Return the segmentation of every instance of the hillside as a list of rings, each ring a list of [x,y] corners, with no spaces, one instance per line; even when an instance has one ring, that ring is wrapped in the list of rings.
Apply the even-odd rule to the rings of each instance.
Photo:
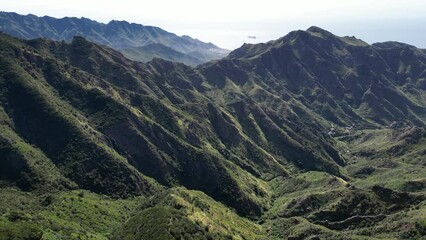
[[[70,42],[74,36],[81,36],[96,43],[110,47],[119,51],[126,55],[129,59],[146,62],[150,60],[154,57],[160,57],[167,60],[185,63],[191,65],[196,65],[226,56],[229,51],[218,47],[211,43],[205,43],[187,36],[179,36],[156,27],[114,20],[106,24],[101,23],[85,18],[66,17],[59,19],[47,16],[41,17],[33,15],[21,15],[14,13],[4,12],[0,12],[0,31],[7,33],[13,36],[25,39],[45,38],[58,41],[64,40]]]
[[[418,238],[424,235],[426,226],[425,203],[426,96],[424,87],[425,51],[399,43],[368,44],[355,38],[339,37],[313,26],[306,31],[294,31],[280,39],[259,45],[245,45],[233,52],[226,58],[194,67],[159,59],[144,63],[131,61],[113,49],[95,44],[81,37],[74,37],[70,43],[41,39],[23,40],[0,34],[0,118],[1,130],[0,159],[5,167],[0,172],[1,194],[4,199],[16,199],[16,204],[0,206],[0,233],[12,238],[35,239],[42,235],[48,238],[147,239],[281,239],[328,238],[337,239]]]

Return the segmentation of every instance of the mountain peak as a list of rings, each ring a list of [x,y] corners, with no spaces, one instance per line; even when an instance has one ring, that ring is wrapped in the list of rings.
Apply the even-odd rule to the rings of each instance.
[[[107,24],[111,24],[124,25],[130,25],[130,23],[124,20],[112,20]]]
[[[318,36],[318,34],[322,36],[323,37],[328,37],[333,36],[335,35],[330,32],[319,27],[315,26],[312,26],[305,31],[307,32]]]
[[[310,27],[305,31],[311,32],[324,33],[331,33],[319,27],[315,26],[312,26]]]
[[[297,42],[302,45],[311,44],[321,39],[322,40],[327,41],[334,38],[337,39],[338,37],[331,33],[325,30],[315,26],[312,26],[305,31],[299,30],[293,31],[286,35],[276,40],[273,40],[266,43],[252,44],[243,44],[240,48],[236,49],[229,54],[227,58],[249,58],[263,53],[272,49],[270,48],[279,48],[289,44],[293,44]]]

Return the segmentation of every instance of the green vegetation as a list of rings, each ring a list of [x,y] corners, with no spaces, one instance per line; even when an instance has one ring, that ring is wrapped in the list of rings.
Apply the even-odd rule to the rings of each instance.
[[[192,38],[188,36],[178,36],[157,27],[145,26],[124,21],[112,21],[106,24],[101,23],[85,18],[68,17],[60,19],[46,16],[42,17],[38,17],[34,15],[20,15],[16,13],[8,12],[0,12],[0,28],[4,32],[20,38],[27,39],[39,38],[40,36],[57,40],[71,41],[73,36],[81,36],[99,44],[105,45],[123,53],[128,58],[137,61],[145,62],[150,61],[154,58],[161,58],[176,62],[180,62],[194,66],[215,59],[219,59],[225,56],[229,51],[218,47],[210,43],[206,43]]]
[[[263,234],[263,230],[261,226],[239,216],[224,205],[217,202],[203,193],[198,191],[190,191],[183,188],[175,188],[159,194],[155,195],[142,204],[141,208],[131,220],[127,222],[122,232],[118,232],[116,239],[182,239],[259,239]]]
[[[307,31],[296,31],[276,41],[258,45],[245,45],[231,53],[228,58],[193,67],[157,59],[146,64],[130,61],[114,50],[94,44],[78,36],[70,43],[41,40],[23,41],[0,33],[0,193],[0,239],[126,239],[419,239],[425,236],[426,190],[425,152],[426,146],[426,99],[423,84],[426,52],[403,44],[389,43],[370,45],[354,38],[338,37],[314,26]]]
[[[36,237],[43,235],[43,238],[50,239],[107,239],[114,229],[118,228],[122,224],[129,218],[133,210],[140,202],[141,198],[135,198],[123,200],[115,200],[105,196],[99,195],[83,190],[63,191],[45,194],[38,194],[26,193],[12,189],[2,189],[0,193],[2,200],[0,208],[0,213],[2,216],[0,224],[0,239],[40,239]]]

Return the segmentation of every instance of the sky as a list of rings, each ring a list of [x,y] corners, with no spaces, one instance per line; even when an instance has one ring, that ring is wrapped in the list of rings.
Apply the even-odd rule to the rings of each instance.
[[[105,23],[111,20],[124,20],[145,25],[157,26],[179,35],[187,35],[206,42],[211,42],[223,48],[234,49],[245,43],[265,42],[276,39],[285,35],[292,30],[305,30],[311,26],[318,26],[340,36],[354,36],[370,43],[385,41],[399,41],[414,45],[421,48],[426,48],[426,0],[295,0],[291,1],[281,0],[262,0],[258,1],[224,0],[205,1],[201,0],[141,0],[137,1],[131,0],[108,1],[86,0],[0,0],[0,11],[15,12],[22,14],[34,14],[40,16],[46,15],[59,18],[67,16],[72,17],[84,17]],[[248,38],[248,36],[256,36],[256,39]]]

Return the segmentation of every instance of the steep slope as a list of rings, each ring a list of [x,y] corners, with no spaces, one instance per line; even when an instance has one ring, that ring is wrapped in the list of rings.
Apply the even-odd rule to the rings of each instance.
[[[20,168],[21,164],[16,164],[15,156],[19,156],[24,165],[37,165],[27,170],[35,175],[35,179],[27,179],[29,185],[36,184],[39,179],[36,174],[43,169],[43,164],[47,168],[53,168],[46,174],[55,174],[56,169],[53,164],[60,169],[62,174],[75,182],[81,187],[97,192],[109,194],[113,196],[123,196],[148,193],[153,189],[151,183],[125,161],[98,132],[87,125],[87,118],[74,111],[71,106],[57,95],[52,88],[48,87],[44,81],[40,79],[33,68],[30,73],[24,69],[30,66],[14,57],[14,50],[18,50],[18,54],[24,54],[17,49],[21,49],[25,46],[17,41],[3,35],[1,46],[2,55],[0,59],[1,70],[0,83],[2,89],[1,98],[4,120],[2,126],[6,130],[1,134],[7,144],[3,145],[2,160],[11,163],[12,171],[22,172]],[[38,160],[31,156],[38,156]],[[37,160],[39,163],[30,163]]]
[[[239,216],[234,212],[229,210],[223,205],[210,198],[203,193],[198,191],[192,191],[182,188],[174,188],[167,191],[159,193],[144,201],[135,214],[125,225],[122,230],[118,231],[112,239],[216,239],[256,239],[261,238],[264,233],[261,226]]]
[[[182,53],[164,45],[159,43],[155,43],[147,45],[141,47],[127,48],[120,51],[128,58],[135,61],[148,62],[155,58],[161,58],[169,61],[180,62],[190,65],[196,65],[200,63],[200,60],[196,57]]]
[[[161,91],[152,79],[142,82],[140,77],[148,74],[153,78],[146,66],[130,62],[114,51],[97,46],[81,38],[76,38],[71,45],[44,41],[29,41],[29,45],[2,35],[2,105],[11,120],[11,127],[19,137],[41,149],[52,162],[61,169],[62,174],[70,178],[83,188],[102,193],[114,195],[137,194],[148,192],[142,184],[149,184],[150,181],[144,182],[140,172],[152,177],[161,183],[167,185],[183,184],[188,187],[202,190],[238,209],[243,214],[259,214],[266,203],[268,192],[264,183],[225,158],[215,149],[206,144],[191,145],[186,141],[178,122],[186,120],[184,114],[158,99],[156,95],[162,96]],[[68,63],[56,60],[48,48],[60,56],[69,56]],[[69,64],[81,65],[87,72],[74,67]],[[129,105],[133,100],[135,107]],[[10,161],[7,154],[4,159]],[[38,50],[30,46],[37,46]],[[139,172],[129,165],[133,165]]]
[[[249,75],[259,85],[264,85],[271,92],[282,98],[289,94],[288,91],[307,107],[336,124],[350,126],[354,124],[369,127],[380,125],[389,125],[395,121],[399,124],[406,124],[425,125],[425,94],[423,89],[425,60],[425,51],[404,44],[388,43],[369,45],[362,41],[352,37],[339,37],[316,27],[312,27],[306,31],[295,31],[280,39],[261,45],[247,45],[229,54],[228,62],[237,63],[248,62],[242,71],[250,71]],[[238,79],[237,84],[245,84]],[[239,69],[244,65],[239,64]]]
[[[300,125],[311,120],[303,120],[298,124],[291,123],[287,118],[299,119],[299,115],[289,113],[285,116],[280,116],[268,107],[252,105],[248,100],[223,105],[220,98],[208,98],[203,95],[216,94],[217,88],[201,83],[204,77],[196,70],[183,65],[157,60],[145,65],[129,61],[115,51],[95,45],[77,36],[71,44],[50,42],[45,40],[36,40],[25,43],[8,43],[7,51],[16,52],[16,61],[31,73],[24,82],[40,84],[50,92],[66,104],[62,114],[77,116],[76,123],[71,122],[57,126],[52,122],[49,129],[74,129],[77,122],[84,133],[94,134],[95,141],[105,142],[101,145],[111,149],[117,158],[129,163],[141,172],[168,186],[180,184],[192,189],[199,189],[237,209],[242,214],[259,215],[267,204],[269,191],[264,181],[277,176],[281,176],[304,169],[319,169],[340,175],[339,165],[344,164],[325,133],[317,135],[311,133],[326,131],[317,125]],[[58,136],[54,133],[42,132],[48,125],[32,126],[24,122],[17,125],[24,117],[9,109],[8,114],[14,114],[16,131],[25,139],[32,142],[52,158],[59,156],[58,164],[63,162],[66,171],[75,174],[75,169],[71,171],[75,158],[61,158],[60,152],[68,153],[67,147],[70,140],[64,132]],[[11,102],[8,107],[30,115],[30,105],[13,105],[12,94],[6,95],[5,103]],[[16,81],[7,77],[4,89],[11,88]],[[309,116],[309,110],[301,108],[298,113]],[[311,129],[303,134],[294,134],[302,128]],[[15,72],[9,65],[4,65],[5,70]],[[28,119],[37,119],[39,110]],[[244,109],[245,104],[248,114],[236,111]],[[6,42],[16,42],[3,35]],[[87,141],[82,139],[75,144],[81,144]],[[55,138],[54,144],[46,141]],[[74,130],[70,131],[69,136],[74,136]],[[48,124],[45,119],[39,124]],[[189,80],[189,76],[200,81]],[[59,137],[64,138],[62,146]],[[254,127],[260,138],[253,131]]]
[[[30,218],[6,207],[1,208],[0,226],[12,226],[16,229],[30,229],[25,234],[59,234],[79,231],[77,236],[89,238],[89,233],[97,236],[121,238],[153,238],[157,235],[167,239],[183,237],[204,239],[209,238],[275,239],[332,238],[416,238],[424,234],[425,221],[424,162],[423,158],[425,146],[423,89],[419,87],[410,92],[408,83],[422,85],[423,50],[407,47],[414,53],[396,63],[393,54],[403,54],[401,44],[387,43],[372,46],[354,38],[338,37],[314,26],[307,31],[296,31],[278,40],[259,45],[246,45],[232,53],[229,57],[193,68],[182,64],[156,59],[145,64],[131,61],[115,50],[94,44],[81,37],[74,37],[70,43],[49,41],[45,39],[21,40],[2,34],[0,38],[0,111],[1,136],[0,159],[11,171],[0,171],[2,188],[0,194],[34,203],[23,205],[24,211],[34,208]],[[101,193],[121,200],[106,200],[127,216],[119,219],[111,206],[102,209],[106,216],[100,224],[76,226],[61,230],[67,224],[51,216],[58,207],[63,217],[89,219],[83,208],[97,216],[98,208],[72,203],[76,201],[102,202]],[[349,82],[345,82],[343,70],[354,72]],[[95,192],[86,198],[86,189]],[[416,80],[396,81],[405,77]],[[84,196],[75,197],[79,190]]]
[[[96,43],[108,46],[120,51],[131,59],[139,61],[150,61],[154,56],[162,57],[168,60],[182,62],[191,65],[195,65],[226,56],[229,51],[220,48],[211,43],[205,43],[187,36],[181,36],[181,37],[157,27],[147,26],[131,23],[124,21],[112,21],[107,24],[103,24],[86,18],[79,18],[67,17],[60,19],[53,18],[48,16],[40,17],[33,15],[21,15],[14,13],[0,12],[0,31],[4,32],[23,39],[46,38],[58,41],[62,40],[71,41],[74,36],[82,36]]]

